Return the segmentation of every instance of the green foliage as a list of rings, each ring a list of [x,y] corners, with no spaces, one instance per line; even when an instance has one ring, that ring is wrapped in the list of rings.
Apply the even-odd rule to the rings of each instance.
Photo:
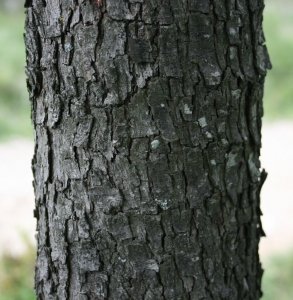
[[[268,72],[265,85],[264,110],[265,119],[289,118],[293,118],[293,61],[292,57],[293,49],[293,5],[292,1],[286,0],[279,1],[269,0],[265,2],[266,6],[264,13],[264,21],[263,26],[266,39],[266,43],[273,67],[273,69]]]
[[[26,87],[26,78],[23,69],[25,65],[25,51],[23,39],[24,15],[23,11],[8,12],[1,9],[0,12],[0,91],[0,141],[10,136],[17,135],[21,136],[32,137],[32,132],[30,118],[30,104]]]
[[[32,300],[36,299],[33,289],[33,280],[35,257],[35,249],[31,244],[27,243],[27,251],[23,255],[17,256],[13,256],[7,253],[2,256],[0,262],[0,300]]]
[[[264,294],[261,300],[293,300],[293,287],[292,283],[293,277],[293,250],[284,255],[280,254],[274,255],[270,257],[266,263],[266,266],[262,282],[262,289]]]

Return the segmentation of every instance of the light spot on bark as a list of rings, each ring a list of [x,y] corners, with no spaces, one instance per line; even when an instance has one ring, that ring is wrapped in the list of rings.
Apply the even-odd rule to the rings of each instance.
[[[239,89],[235,90],[233,90],[232,89],[231,94],[235,99],[239,99],[239,98],[241,94],[241,90]]]
[[[192,112],[187,104],[184,104],[184,113],[187,114],[192,114]]]
[[[159,140],[155,140],[151,142],[151,145],[152,149],[156,149],[159,145],[160,144]]]
[[[168,203],[169,200],[161,200],[155,199],[155,202],[159,204],[163,210],[167,210],[169,208]]]
[[[254,156],[252,152],[249,156],[248,163],[250,173],[252,178],[254,182],[257,182],[258,178],[261,174],[255,163],[254,158]]]
[[[65,53],[66,52],[70,52],[73,48],[73,47],[70,43],[66,43],[64,46]]]
[[[127,262],[126,261],[126,259],[124,259],[119,256],[118,259],[123,263]]]
[[[221,139],[221,141],[223,145],[227,145],[228,143],[227,139]]]
[[[237,48],[235,47],[230,47],[230,58],[231,60],[235,59],[236,55],[237,55]]]
[[[218,71],[214,71],[216,72],[211,73],[211,76],[217,77],[221,76],[221,73]]]
[[[229,34],[234,35],[238,34],[237,33],[235,29],[233,28],[229,28]]]
[[[202,128],[206,126],[207,126],[206,120],[205,117],[201,117],[203,118],[198,119],[198,121],[200,125]]]
[[[213,166],[216,165],[216,162],[213,158],[210,162],[212,166],[213,164]]]
[[[154,259],[151,259],[147,261],[147,269],[152,270],[156,271],[154,272],[159,272],[159,267],[157,263]]]
[[[94,0],[94,4],[98,6],[99,7],[103,6],[102,5],[102,0]]]
[[[249,290],[249,288],[246,278],[243,278],[243,280],[244,286],[247,291]]]
[[[213,137],[211,133],[210,132],[206,132],[206,136],[208,139],[212,139]]]
[[[228,168],[229,168],[233,167],[237,165],[237,154],[235,153],[229,153],[227,157],[228,158],[227,167]]]

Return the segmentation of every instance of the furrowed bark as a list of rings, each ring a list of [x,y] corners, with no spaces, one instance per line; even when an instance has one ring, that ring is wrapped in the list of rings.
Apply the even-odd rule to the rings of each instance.
[[[35,137],[35,154],[32,162],[36,203],[35,216],[37,220],[37,257],[35,279],[36,299],[156,299],[232,299],[259,299],[261,295],[260,283],[262,271],[258,255],[258,242],[263,233],[260,218],[260,188],[266,177],[265,171],[260,172],[260,162],[262,102],[264,78],[270,65],[262,31],[262,13],[264,6],[263,0],[136,0],[50,1],[32,0],[26,2],[25,38],[27,57],[26,74],[31,103]]]

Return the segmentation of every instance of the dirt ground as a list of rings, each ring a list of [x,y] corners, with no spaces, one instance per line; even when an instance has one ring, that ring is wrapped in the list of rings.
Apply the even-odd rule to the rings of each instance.
[[[262,239],[260,245],[260,254],[263,261],[269,255],[278,252],[284,252],[289,249],[293,249],[293,188],[290,186],[293,185],[293,162],[292,158],[293,152],[293,122],[285,122],[280,122],[264,124],[263,129],[263,145],[261,159],[262,165],[269,174],[262,191],[262,210],[264,214],[262,218],[263,224],[267,237]],[[8,251],[14,254],[20,253],[25,249],[24,237],[26,236],[34,243],[35,219],[33,218],[34,198],[32,184],[32,175],[30,166],[33,153],[33,143],[30,141],[19,139],[0,144],[0,253],[4,251]]]

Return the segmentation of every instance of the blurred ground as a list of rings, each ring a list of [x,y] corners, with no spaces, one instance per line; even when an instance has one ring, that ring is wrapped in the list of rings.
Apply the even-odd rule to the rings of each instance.
[[[263,145],[261,157],[262,165],[269,174],[262,191],[262,209],[264,216],[262,217],[263,225],[267,237],[261,239],[260,248],[261,257],[265,260],[266,257],[272,253],[284,251],[293,247],[293,220],[292,216],[293,208],[293,189],[291,185],[293,182],[293,161],[291,157],[293,152],[293,122],[285,121],[280,121],[272,123],[265,123],[263,127]],[[7,250],[15,254],[21,253],[24,249],[24,242],[19,238],[20,234],[25,234],[34,242],[35,219],[33,217],[34,200],[32,184],[32,176],[30,164],[33,153],[33,142],[29,140],[14,140],[0,144],[0,210],[1,214],[0,223],[0,252]]]
[[[32,184],[32,174],[30,165],[33,153],[33,142],[30,140],[19,139],[0,144],[0,225],[0,255],[4,252],[15,254],[21,254],[25,249],[25,242],[20,236],[27,237],[34,243],[35,220],[33,216],[34,200],[34,196]]]
[[[280,253],[293,248],[293,220],[292,216],[293,210],[293,179],[293,162],[292,158],[293,152],[293,122],[285,121],[279,121],[272,123],[265,123],[262,132],[262,143],[261,160],[262,166],[268,172],[268,176],[262,190],[261,204],[263,215],[262,219],[263,227],[267,237],[261,239],[260,246],[260,255],[264,258],[270,254],[276,253]]]

